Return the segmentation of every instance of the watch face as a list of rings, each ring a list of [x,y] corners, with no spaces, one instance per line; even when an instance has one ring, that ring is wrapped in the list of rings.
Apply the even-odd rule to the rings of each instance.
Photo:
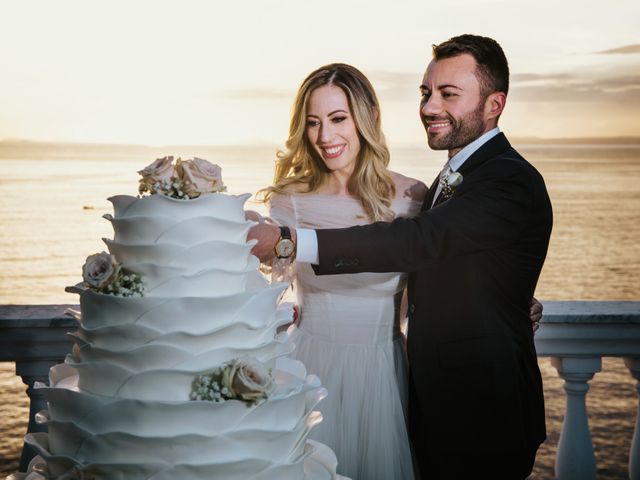
[[[293,253],[294,249],[294,244],[292,240],[286,239],[281,239],[276,246],[276,252],[279,257],[287,258]]]

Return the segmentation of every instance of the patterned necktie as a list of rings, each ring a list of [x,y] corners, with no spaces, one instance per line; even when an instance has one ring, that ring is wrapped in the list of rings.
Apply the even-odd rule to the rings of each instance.
[[[448,161],[442,170],[439,175],[439,180],[434,197],[433,196],[432,208],[437,202],[442,193],[444,183],[445,183],[446,179],[452,172]]]

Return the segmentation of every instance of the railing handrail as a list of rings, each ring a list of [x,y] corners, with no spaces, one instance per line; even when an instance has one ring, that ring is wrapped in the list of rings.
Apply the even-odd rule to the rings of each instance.
[[[640,323],[640,301],[581,301],[547,301],[541,300],[544,308],[542,323]],[[67,308],[79,309],[79,305],[75,304],[5,304],[0,306],[0,327],[24,326],[15,322],[28,320],[32,326],[50,326],[48,322],[74,324],[72,317],[64,314]]]

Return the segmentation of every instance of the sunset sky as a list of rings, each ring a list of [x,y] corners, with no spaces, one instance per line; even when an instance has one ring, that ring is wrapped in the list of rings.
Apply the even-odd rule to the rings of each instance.
[[[353,64],[369,76],[381,99],[384,129],[391,143],[424,143],[424,134],[417,115],[418,86],[430,57],[431,45],[463,32],[491,36],[501,43],[511,64],[512,88],[501,126],[510,136],[547,137],[640,136],[640,2],[636,0],[585,1],[571,0],[449,0],[445,2],[429,0],[335,0],[153,1],[0,1],[0,138],[158,145],[173,144],[223,144],[282,143],[286,136],[291,104],[298,85],[309,72],[323,64],[339,61]]]

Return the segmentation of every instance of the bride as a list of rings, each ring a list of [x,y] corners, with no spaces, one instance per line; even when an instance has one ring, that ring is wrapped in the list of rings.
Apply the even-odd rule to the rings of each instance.
[[[292,356],[305,364],[309,373],[318,375],[330,394],[319,404],[324,420],[311,431],[310,437],[330,446],[338,457],[338,472],[355,480],[409,480],[414,478],[410,445],[406,427],[407,397],[407,365],[404,334],[400,324],[405,316],[403,297],[408,275],[402,273],[364,273],[348,275],[316,276],[309,264],[297,264],[289,259],[275,259],[271,265],[273,278],[292,281],[300,312],[298,324],[289,329],[296,348]],[[422,182],[388,170],[389,153],[381,127],[380,108],[374,89],[366,77],[354,67],[344,64],[330,64],[313,71],[302,83],[295,98],[286,148],[278,153],[273,185],[259,192],[268,205],[270,221],[293,228],[336,228],[417,215],[428,189]],[[536,302],[532,319],[539,318],[540,304]],[[262,221],[254,211],[247,217]]]

